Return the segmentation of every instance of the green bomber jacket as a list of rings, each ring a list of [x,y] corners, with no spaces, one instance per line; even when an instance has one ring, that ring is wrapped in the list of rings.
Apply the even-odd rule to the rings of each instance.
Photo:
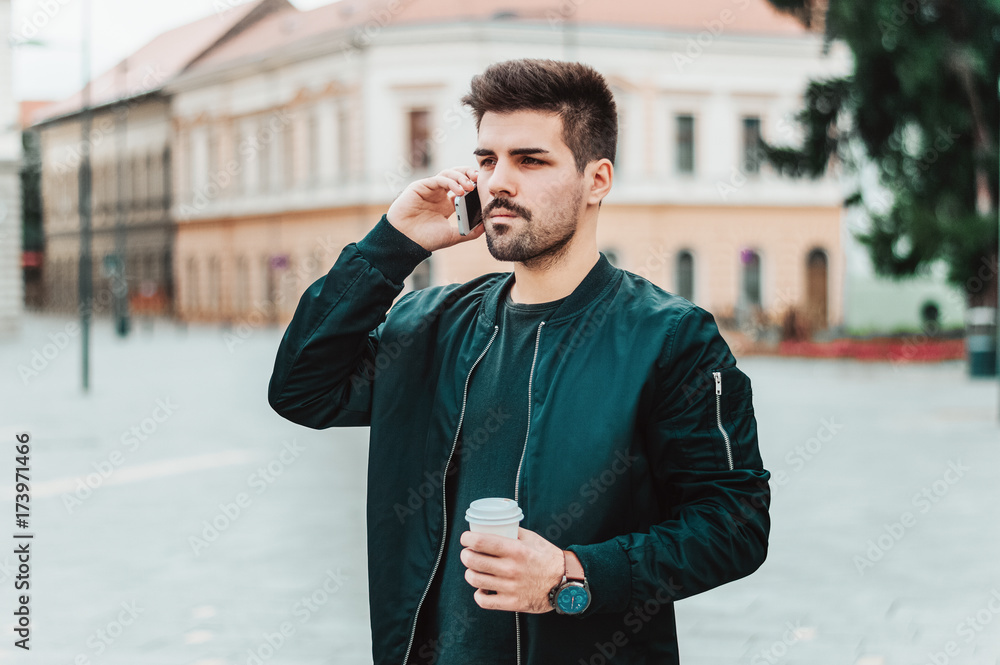
[[[666,664],[679,663],[673,602],[753,573],[765,560],[769,528],[769,477],[759,454],[750,380],[739,368],[710,313],[634,274],[615,267],[602,255],[586,277],[535,332],[535,356],[523,408],[531,411],[516,487],[510,489],[524,511],[522,526],[575,553],[583,564],[593,600],[580,616],[517,613],[517,664],[592,663]],[[363,239],[344,248],[331,270],[306,289],[279,345],[268,393],[270,406],[284,418],[307,427],[370,426],[367,521],[370,614],[374,665],[404,665],[410,655],[418,614],[443,551],[446,530],[465,526],[445,523],[445,470],[458,442],[468,385],[475,367],[498,333],[497,309],[514,273],[491,273],[466,282],[402,293],[404,280],[430,253],[395,229],[384,216]]]

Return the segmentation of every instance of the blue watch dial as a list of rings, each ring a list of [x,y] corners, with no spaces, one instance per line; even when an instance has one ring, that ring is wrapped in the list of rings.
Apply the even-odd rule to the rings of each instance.
[[[556,598],[556,603],[561,611],[568,614],[573,614],[581,612],[586,608],[589,603],[589,595],[586,589],[579,586],[569,586],[560,590]]]

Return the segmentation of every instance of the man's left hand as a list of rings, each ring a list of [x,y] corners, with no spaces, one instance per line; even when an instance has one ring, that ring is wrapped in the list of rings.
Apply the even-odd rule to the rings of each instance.
[[[564,552],[534,532],[520,527],[517,540],[496,535],[465,531],[459,540],[464,547],[459,557],[467,569],[465,576],[467,582],[477,588],[473,598],[481,608],[539,614],[553,610],[548,599],[549,590],[561,582],[565,569]],[[495,591],[495,594],[487,594],[486,590]]]

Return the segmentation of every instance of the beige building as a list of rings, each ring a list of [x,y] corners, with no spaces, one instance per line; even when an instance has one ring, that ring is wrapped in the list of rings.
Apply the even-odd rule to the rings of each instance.
[[[179,315],[190,320],[227,320],[247,324],[288,321],[304,288],[327,271],[343,246],[364,236],[407,182],[448,166],[471,162],[476,133],[473,120],[459,102],[471,77],[489,63],[515,57],[578,59],[593,65],[612,81],[622,117],[614,190],[602,209],[598,243],[614,262],[706,307],[724,323],[778,321],[792,307],[822,328],[842,321],[841,188],[835,179],[805,182],[780,179],[759,163],[754,147],[759,137],[793,139],[790,122],[808,78],[847,68],[844,52],[822,55],[822,39],[758,0],[693,3],[578,3],[540,10],[533,3],[507,0],[462,4],[444,0],[375,4],[345,1],[308,12],[277,12],[211,52],[167,85],[175,121],[176,267]],[[439,251],[411,279],[411,287],[465,280],[483,272],[511,269],[491,259],[482,241]]]
[[[189,321],[227,321],[243,328],[288,321],[304,288],[327,271],[344,245],[364,237],[408,182],[449,166],[471,163],[476,138],[473,117],[458,103],[473,76],[491,62],[520,57],[582,60],[607,75],[618,101],[621,129],[613,190],[602,208],[598,243],[612,261],[704,306],[726,325],[778,322],[791,307],[812,318],[817,329],[843,321],[842,190],[836,178],[797,182],[778,177],[759,161],[755,147],[761,135],[773,141],[795,140],[791,120],[809,78],[845,72],[850,61],[838,46],[824,56],[821,36],[808,31],[793,18],[776,13],[765,0],[709,0],[700,3],[564,2],[545,7],[529,0],[388,0],[345,0],[304,13],[282,2],[263,13],[260,3],[227,8],[211,20],[231,20],[234,28],[173,70],[156,92],[158,136],[169,142],[170,220],[176,227],[171,256],[176,315]],[[484,272],[511,269],[491,259],[483,241],[438,251],[410,278],[408,288],[466,280]],[[230,12],[260,12],[251,22]],[[63,198],[62,218],[73,217]]]
[[[12,338],[20,333],[23,312],[22,247],[20,175],[22,152],[20,139],[18,107],[13,98],[12,83],[11,44],[8,40],[0,48],[0,204],[0,339]],[[11,4],[9,0],[0,0],[0,34],[11,34]]]
[[[165,84],[220,41],[234,36],[269,13],[291,8],[285,0],[268,0],[232,9],[223,16],[211,16],[162,34],[92,82],[89,91],[90,129],[86,140],[82,135],[84,91],[35,111],[31,128],[39,137],[42,167],[41,184],[45,247],[40,298],[43,311],[77,312],[80,262],[80,183],[84,152],[89,150],[92,243],[93,312],[99,316],[113,313],[116,301],[125,303],[133,314],[167,314],[174,311],[173,253],[175,230],[171,212],[174,185],[172,181],[172,127],[170,99],[161,92]]]

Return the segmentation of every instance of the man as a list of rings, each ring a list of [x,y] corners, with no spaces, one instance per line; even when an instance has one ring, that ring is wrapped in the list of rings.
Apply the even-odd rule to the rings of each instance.
[[[453,664],[678,663],[673,602],[752,573],[765,559],[769,527],[767,478],[759,456],[749,380],[740,370],[709,313],[637,276],[613,267],[595,246],[599,205],[611,189],[617,135],[616,104],[602,76],[584,64],[523,60],[495,64],[473,79],[467,102],[478,121],[477,167],[453,168],[409,185],[367,237],[346,247],[329,273],[307,289],[281,342],[269,388],[269,402],[280,415],[307,427],[370,426],[368,529],[369,583],[375,665]],[[468,282],[410,292],[393,305],[407,275],[432,252],[484,236],[494,258],[514,263],[513,273],[488,274]],[[525,513],[518,540],[467,531],[464,512],[472,499],[513,497]],[[450,220],[456,197],[475,188],[482,198],[484,223],[463,238]]]

